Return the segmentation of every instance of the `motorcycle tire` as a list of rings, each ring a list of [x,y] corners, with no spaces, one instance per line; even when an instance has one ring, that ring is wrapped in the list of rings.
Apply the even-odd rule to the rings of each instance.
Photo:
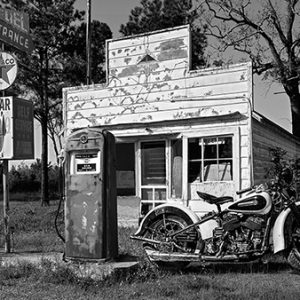
[[[291,267],[299,272],[300,272],[300,254],[299,250],[295,247],[290,251],[288,258],[288,262]]]
[[[146,237],[153,239],[157,239],[163,241],[164,239],[164,235],[170,232],[175,232],[187,226],[187,222],[181,217],[174,215],[165,215],[165,219],[159,218],[149,226],[152,232],[151,234],[147,233]],[[190,262],[169,262],[153,261],[160,269],[169,270],[177,270],[185,268]],[[197,243],[196,242],[192,243],[184,243],[181,245],[184,249],[187,245],[190,251],[194,251],[196,247]],[[165,249],[162,249],[156,246],[150,246],[149,244],[145,244],[144,247],[149,247],[156,250],[164,252]]]

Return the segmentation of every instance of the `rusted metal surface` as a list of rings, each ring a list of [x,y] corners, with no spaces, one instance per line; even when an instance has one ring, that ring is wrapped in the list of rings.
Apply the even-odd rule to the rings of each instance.
[[[76,257],[99,258],[103,257],[102,241],[103,239],[103,229],[102,225],[103,217],[103,207],[99,195],[102,195],[102,190],[101,179],[98,175],[81,177],[75,175],[69,177],[68,184],[68,196],[70,199],[66,203],[66,251],[68,256]]]
[[[74,258],[97,259],[116,257],[118,251],[117,246],[117,215],[115,171],[113,163],[114,157],[113,141],[110,141],[110,136],[105,135],[101,131],[87,129],[81,130],[70,136],[65,146],[66,156],[66,165],[65,170],[66,181],[65,224],[66,256]],[[76,163],[80,155],[80,164]]]
[[[91,126],[106,126],[118,124],[123,124],[166,121],[180,119],[188,119],[205,115],[226,115],[235,111],[240,111],[237,105],[242,105],[251,100],[252,92],[251,80],[252,76],[251,64],[244,63],[221,69],[209,69],[190,71],[190,34],[188,25],[182,27],[141,35],[107,41],[107,68],[108,76],[106,85],[79,87],[64,89],[64,95],[65,123],[67,130],[80,127]],[[247,114],[248,110],[243,108],[243,113]]]

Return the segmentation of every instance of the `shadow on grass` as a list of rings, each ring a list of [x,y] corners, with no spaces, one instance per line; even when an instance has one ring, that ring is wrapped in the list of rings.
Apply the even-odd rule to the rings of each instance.
[[[192,263],[186,268],[181,271],[185,273],[188,272],[192,272],[215,273],[271,273],[276,273],[284,271],[290,270],[290,266],[284,262],[272,262],[264,263],[257,261],[258,262],[240,263],[233,262],[231,263],[216,263],[204,264]]]

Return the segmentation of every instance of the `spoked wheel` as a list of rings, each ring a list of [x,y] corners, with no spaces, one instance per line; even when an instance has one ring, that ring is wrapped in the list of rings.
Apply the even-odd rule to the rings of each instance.
[[[193,228],[190,229],[172,237],[173,234],[184,228],[188,225],[186,221],[182,218],[178,216],[172,215],[164,215],[149,226],[147,234],[145,237],[158,241],[163,242],[160,244],[151,245],[151,249],[166,253],[178,252],[183,253],[193,253],[196,248],[197,244],[197,231]],[[169,269],[179,269],[183,268],[190,263],[187,261],[179,261],[173,262],[157,261],[156,263],[160,268]],[[146,243],[145,247],[149,247],[150,245]]]
[[[288,262],[292,268],[300,272],[300,229],[298,226],[294,226],[294,228],[292,231],[293,248],[292,249],[289,254],[288,258]]]

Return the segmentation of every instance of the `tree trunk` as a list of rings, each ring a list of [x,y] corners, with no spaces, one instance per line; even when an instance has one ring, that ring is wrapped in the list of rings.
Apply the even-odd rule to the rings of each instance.
[[[293,83],[286,84],[283,84],[285,90],[290,99],[291,112],[292,118],[292,132],[296,137],[300,138],[300,96],[298,82],[296,79]]]
[[[290,98],[291,104],[292,122],[292,130],[293,134],[299,138],[300,138],[300,94],[299,94],[292,97]]]
[[[42,134],[42,149],[41,162],[42,166],[41,191],[41,206],[49,205],[49,201],[48,178],[48,126],[47,128],[48,120],[48,112],[49,108],[48,103],[48,63],[47,48],[42,55],[41,59],[45,66],[43,77],[43,86],[42,109],[42,116],[41,120]]]
[[[42,173],[41,180],[41,205],[43,206],[47,206],[49,205],[49,201],[48,180],[48,145],[47,124],[47,119],[44,115],[42,118],[41,126],[42,136],[42,144],[41,165],[41,175]]]

